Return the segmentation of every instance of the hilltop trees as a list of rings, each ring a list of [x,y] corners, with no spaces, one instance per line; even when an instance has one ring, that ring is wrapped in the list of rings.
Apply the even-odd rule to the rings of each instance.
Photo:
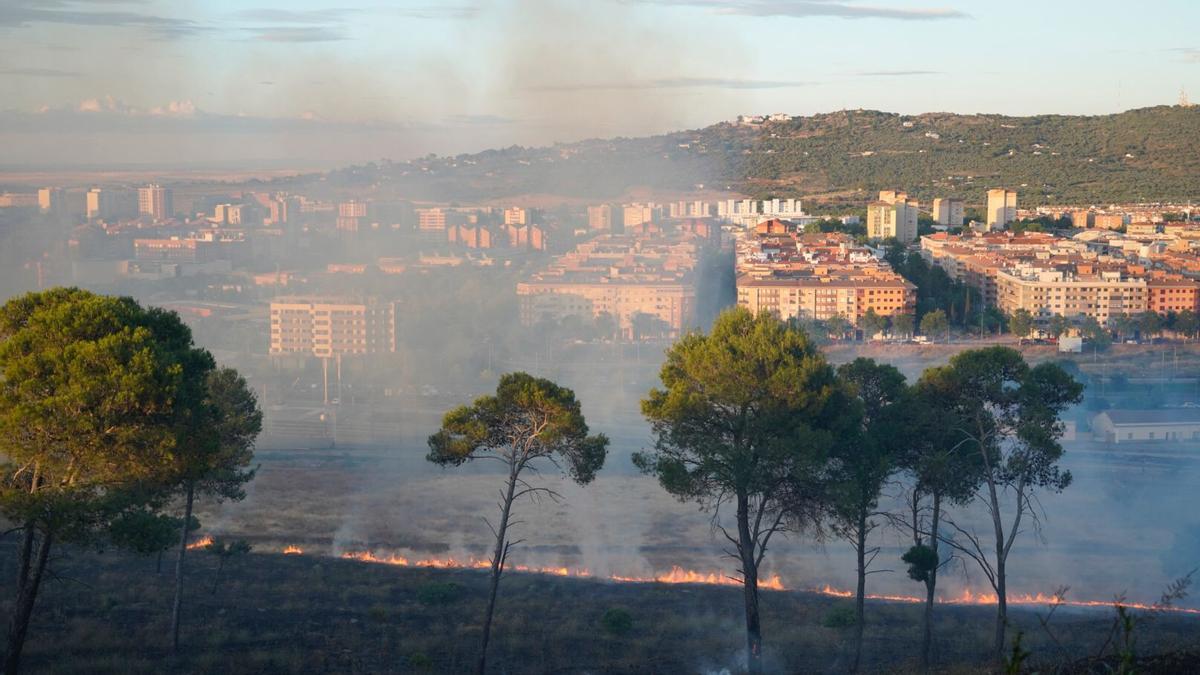
[[[3,672],[17,673],[30,620],[53,543],[95,544],[122,515],[158,505],[162,493],[146,487],[158,485],[169,475],[177,438],[176,432],[186,382],[205,359],[192,347],[190,333],[175,314],[141,307],[131,299],[101,296],[77,289],[60,288],[13,298],[0,308],[0,450],[5,458],[0,486],[0,513],[21,527],[15,600],[9,626]]]
[[[523,497],[536,498],[546,496],[557,500],[558,495],[547,488],[530,484],[525,477],[530,472],[537,472],[540,463],[564,466],[570,478],[581,485],[590,483],[606,458],[608,439],[603,435],[588,435],[588,428],[573,392],[550,381],[522,373],[511,373],[501,377],[495,395],[480,397],[471,406],[461,406],[446,413],[440,429],[428,439],[428,461],[444,466],[457,466],[479,459],[497,460],[504,466],[507,476],[500,494],[500,514],[497,524],[488,523],[495,537],[490,573],[490,583],[477,670],[482,675],[486,670],[487,651],[499,583],[510,550],[517,543],[509,538],[514,503]]]
[[[657,477],[663,488],[682,500],[693,500],[713,513],[714,524],[732,547],[728,554],[738,560],[743,589],[747,646],[747,667],[751,673],[762,672],[762,635],[758,596],[759,569],[773,536],[784,528],[803,525],[797,514],[811,513],[826,466],[834,428],[849,403],[826,360],[804,333],[765,313],[753,317],[745,308],[733,308],[719,315],[709,335],[693,333],[682,338],[668,352],[660,374],[663,388],[651,390],[642,403],[643,414],[650,422],[655,439],[654,451],[636,453],[633,461],[642,470]],[[735,532],[731,534],[720,521],[722,507],[734,510]]]
[[[834,445],[834,466],[831,476],[830,499],[833,530],[852,545],[855,551],[857,576],[856,603],[855,649],[851,670],[857,670],[861,658],[865,613],[865,592],[868,569],[879,549],[868,547],[868,537],[876,526],[872,519],[877,513],[879,497],[885,483],[895,470],[896,439],[903,421],[896,411],[906,394],[905,377],[894,367],[863,357],[837,368],[837,377],[856,400],[860,424],[850,434],[842,435]]]
[[[183,589],[184,564],[189,532],[195,526],[192,514],[195,499],[199,495],[218,499],[242,500],[245,495],[243,486],[253,478],[255,472],[248,467],[252,461],[254,442],[262,427],[262,414],[254,394],[236,370],[223,368],[208,371],[200,381],[197,406],[181,422],[176,431],[180,434],[172,468],[171,483],[172,489],[184,499],[184,513],[180,525],[171,626],[171,647],[173,652],[178,652]]]
[[[998,596],[994,650],[998,658],[1004,651],[1007,619],[1007,562],[1025,519],[1036,518],[1035,495],[1039,490],[1062,491],[1071,483],[1071,474],[1057,465],[1064,451],[1058,440],[1064,430],[1058,416],[1069,406],[1081,401],[1083,387],[1060,367],[1048,362],[1031,368],[1017,351],[1003,346],[964,351],[952,358],[949,365],[926,373],[925,379],[938,381],[938,389],[946,395],[938,403],[953,415],[959,440],[972,450],[980,466],[981,484],[979,499],[985,506],[992,528],[992,541],[950,519],[946,522],[958,536],[942,540],[977,563]]]

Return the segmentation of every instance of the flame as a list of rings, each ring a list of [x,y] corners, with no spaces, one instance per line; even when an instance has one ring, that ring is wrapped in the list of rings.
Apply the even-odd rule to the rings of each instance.
[[[649,576],[610,575],[606,577],[595,577],[586,569],[508,564],[507,569],[518,572],[577,578],[595,578],[625,583],[698,584],[702,585],[741,586],[743,580],[720,572],[701,572],[674,565],[669,571]],[[368,551],[342,552],[341,558],[370,563],[420,568],[455,569],[490,569],[491,560],[474,558],[459,559],[454,557],[413,559],[394,553],[383,555]],[[1130,609],[1165,611],[1200,616],[1200,609],[1167,606],[1122,601],[1070,600],[1040,593],[1008,595],[1007,604],[1014,606],[1048,606],[1057,605],[1087,608],[1110,608],[1118,604]],[[994,593],[973,591],[967,588],[957,595],[937,598],[941,604],[987,606],[998,604],[998,598]],[[866,594],[867,599],[876,601],[913,604],[924,603],[924,597],[910,595]],[[840,598],[853,598],[855,592],[826,585],[811,591],[821,595]],[[786,589],[780,577],[773,574],[758,579],[759,589],[781,591]],[[300,552],[298,547],[290,546],[284,551],[294,550]]]
[[[187,550],[196,550],[210,547],[214,543],[213,536],[207,535],[191,543],[186,546]]]
[[[342,552],[341,558],[363,562],[401,566],[447,569],[487,569],[491,567],[491,560],[472,558],[468,559],[442,558],[411,559],[397,554],[379,555],[369,551]],[[698,584],[742,586],[741,580],[716,572],[704,573],[675,566],[665,573],[645,577],[613,575],[604,578],[611,581],[637,583]],[[594,578],[589,570],[562,566],[552,567],[517,564],[508,564],[507,569],[518,572],[577,578]],[[771,590],[785,590],[779,575],[772,575],[759,580],[759,587]]]
[[[303,555],[303,550],[301,547],[293,545],[288,545],[282,551],[284,555]]]
[[[1067,607],[1096,608],[1111,608],[1118,604],[1129,609],[1161,611],[1196,615],[1200,615],[1200,609],[1177,607],[1113,600],[1108,601],[1090,600],[1071,600],[1041,593],[1009,595],[1006,604],[1016,606],[1048,606],[1059,605]],[[988,606],[999,604],[996,593],[986,592],[977,592],[966,589],[954,596],[938,598],[937,602],[942,604]],[[926,599],[916,596],[898,595],[866,594],[867,599],[879,601],[916,604],[923,603]],[[854,591],[839,589],[827,585],[814,591],[827,596],[842,598],[854,598]]]

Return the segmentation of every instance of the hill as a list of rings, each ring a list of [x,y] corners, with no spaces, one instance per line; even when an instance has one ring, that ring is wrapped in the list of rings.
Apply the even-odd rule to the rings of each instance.
[[[1044,115],[1028,117],[934,113],[911,116],[864,110],[842,111],[750,126],[720,123],[705,128],[650,137],[595,140],[537,148],[513,147],[474,154],[354,166],[318,177],[322,186],[336,190],[367,188],[381,196],[440,201],[491,199],[537,193],[596,199],[613,199],[637,187],[653,190],[729,189],[756,197],[803,196],[825,202],[862,202],[873,190],[900,186],[927,203],[933,196],[959,196],[977,205],[988,187],[1004,186],[1019,190],[1022,205],[1200,199],[1200,107],[1162,106],[1099,116]],[[284,181],[312,186],[317,176]]]

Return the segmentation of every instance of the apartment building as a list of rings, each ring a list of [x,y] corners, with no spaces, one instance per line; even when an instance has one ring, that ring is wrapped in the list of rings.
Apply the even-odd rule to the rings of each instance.
[[[1085,316],[1094,318],[1103,325],[1113,318],[1123,315],[1135,315],[1149,310],[1148,280],[1129,276],[1119,271],[1077,272],[1038,269],[1023,266],[996,272],[996,280],[999,309],[1009,315],[1021,308],[1035,317],[1058,315],[1070,317]]]
[[[174,207],[172,190],[156,184],[151,184],[138,189],[138,214],[149,216],[156,220],[166,220],[174,217]]]
[[[38,205],[41,212],[57,215],[64,214],[66,210],[65,195],[64,191],[60,188],[54,187],[46,187],[38,189]]]
[[[765,276],[741,273],[737,278],[737,304],[755,313],[767,311],[782,319],[825,320],[839,316],[856,326],[869,310],[880,316],[911,314],[915,311],[916,291],[914,286],[896,275],[839,275],[835,273],[813,274],[781,271]]]
[[[1017,192],[1001,188],[988,190],[987,194],[986,223],[989,229],[1002,229],[1012,222],[1016,220],[1017,202]]]
[[[867,230],[868,238],[876,241],[894,238],[904,243],[910,243],[917,240],[917,210],[904,203],[890,203],[878,201],[868,204],[867,221]]]
[[[965,215],[964,200],[952,198],[936,198],[933,200],[932,215],[933,219],[938,225],[946,227],[960,227],[964,224]]]
[[[645,235],[604,235],[579,245],[571,252],[559,257],[547,270],[535,274],[517,285],[520,319],[527,326],[546,319],[559,321],[568,316],[590,321],[603,314],[611,315],[621,334],[627,337],[636,337],[637,315],[647,315],[659,321],[668,335],[676,336],[693,326],[696,296],[694,271],[700,248],[706,244],[706,238],[687,232],[679,232],[668,235],[657,233]]]
[[[587,206],[588,228],[592,230],[613,231],[613,211],[612,206],[606,204]]]
[[[447,214],[443,209],[439,208],[417,209],[418,229],[423,232],[438,231],[444,231],[447,227]]]
[[[396,347],[395,303],[375,301],[358,302],[331,298],[280,298],[270,303],[270,355],[309,355],[321,358],[368,355],[394,352]]]
[[[869,250],[855,245],[849,236],[837,233],[807,234],[772,227],[772,221],[767,221],[738,241],[736,247],[737,285],[737,303],[753,312],[768,311],[783,319],[826,320],[839,315],[856,326],[869,310],[883,317],[915,312],[916,287],[895,273],[886,262],[875,257]]]

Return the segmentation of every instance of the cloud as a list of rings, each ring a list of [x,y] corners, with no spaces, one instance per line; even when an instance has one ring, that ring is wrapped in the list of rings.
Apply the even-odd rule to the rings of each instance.
[[[161,38],[168,39],[190,36],[211,29],[195,21],[134,11],[94,10],[89,8],[89,4],[71,0],[5,0],[0,6],[0,27],[24,28],[34,24],[43,23],[100,27],[142,28]]]
[[[894,77],[913,76],[932,75],[943,74],[939,71],[919,70],[881,70],[879,71],[867,71],[856,73],[857,76],[864,77]]]
[[[854,0],[629,0],[636,3],[676,6],[687,6],[707,9],[717,14],[766,17],[832,17],[848,19],[887,19],[915,21],[966,18],[967,14],[957,9],[933,7],[902,8],[860,4]]]
[[[289,43],[303,43],[340,41],[348,39],[346,35],[340,28],[319,26],[296,26],[291,27],[278,27],[255,29],[250,29],[252,33],[250,39],[268,42]]]
[[[50,68],[29,67],[27,68],[6,68],[0,69],[0,76],[29,77],[75,78],[79,77],[83,74],[75,71],[68,71]]]
[[[605,82],[550,84],[531,87],[532,91],[553,92],[565,92],[591,90],[636,90],[701,88],[712,89],[773,89],[803,87],[816,84],[812,82],[784,80],[755,80],[732,78],[717,78],[674,77],[668,78],[622,82]]]
[[[515,124],[518,120],[504,116],[488,114],[455,114],[453,115],[448,115],[445,119],[450,126],[494,126]]]
[[[234,18],[255,22],[279,24],[325,24],[342,20],[348,14],[357,11],[349,8],[334,8],[311,10],[291,10],[272,8],[260,8],[256,9],[243,10],[234,14]]]

